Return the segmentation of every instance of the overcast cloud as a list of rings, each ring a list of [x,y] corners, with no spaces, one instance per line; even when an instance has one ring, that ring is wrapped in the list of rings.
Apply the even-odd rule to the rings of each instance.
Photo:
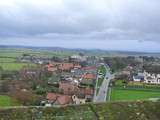
[[[127,50],[150,51],[160,51],[160,34],[160,0],[0,0],[0,44],[17,45],[53,46],[65,47],[84,48],[94,48],[106,49]],[[123,42],[122,46],[119,45]]]

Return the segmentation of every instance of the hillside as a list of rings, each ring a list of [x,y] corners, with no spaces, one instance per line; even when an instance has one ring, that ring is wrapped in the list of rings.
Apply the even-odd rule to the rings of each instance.
[[[160,102],[116,102],[114,103],[109,103],[93,104],[89,104],[77,106],[56,107],[45,108],[43,107],[29,107],[9,108],[1,108],[0,111],[0,120],[160,120]]]
[[[130,56],[149,56],[160,57],[160,53],[158,52],[145,52],[129,51],[125,51],[111,50],[95,49],[79,49],[81,48],[73,49],[69,48],[55,47],[37,47],[29,46],[25,46],[9,45],[11,46],[4,45],[0,45],[0,51],[1,49],[0,53],[6,51],[4,52],[9,51],[13,53],[13,51],[17,53],[16,55],[21,53],[16,50],[27,53],[42,54],[44,53],[50,56],[57,55],[62,55],[60,56],[64,55],[64,56],[76,54],[81,53],[85,53],[87,55],[96,56],[94,55],[98,56],[102,56],[100,57],[107,56],[112,56],[110,57],[119,56],[123,56],[121,57]]]

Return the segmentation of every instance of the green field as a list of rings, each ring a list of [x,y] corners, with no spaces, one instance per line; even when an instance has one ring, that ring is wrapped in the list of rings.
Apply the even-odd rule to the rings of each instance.
[[[16,63],[12,62],[14,63],[0,63],[0,66],[5,70],[20,70],[22,67],[27,66],[33,66],[36,64],[24,63]]]
[[[0,57],[0,63],[11,62],[15,62],[17,60],[14,58],[8,58]]]
[[[35,64],[29,63],[25,63],[17,62],[16,59],[17,58],[23,55],[23,54],[27,54],[39,56],[46,57],[50,57],[50,58],[54,56],[64,57],[65,56],[69,56],[74,54],[74,52],[68,52],[70,51],[64,52],[66,51],[62,52],[64,51],[51,51],[39,50],[25,49],[27,48],[22,49],[18,48],[20,49],[16,48],[18,49],[10,49],[8,48],[4,49],[0,48],[0,66],[5,70],[19,70],[24,66],[35,66]]]
[[[19,101],[14,100],[10,97],[5,95],[0,95],[0,107],[11,106],[16,106],[21,105],[17,102]]]
[[[140,90],[128,89],[121,89],[114,87],[111,89],[110,96],[110,101],[126,101],[130,100],[128,101],[133,100],[147,100],[151,98],[160,98],[160,91],[153,90],[149,90],[143,89],[145,90],[141,89],[142,90],[138,89]]]
[[[68,56],[75,54],[77,54],[77,52],[65,51],[53,51],[43,50],[39,50],[25,49],[27,48],[21,49],[1,49],[0,47],[0,57],[18,57],[23,55],[24,54],[28,54],[40,56],[50,57],[57,56],[61,57]]]

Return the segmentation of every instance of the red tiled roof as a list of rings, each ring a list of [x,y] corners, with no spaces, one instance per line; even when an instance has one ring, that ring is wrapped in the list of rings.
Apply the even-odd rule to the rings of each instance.
[[[71,100],[71,97],[67,95],[62,95],[58,96],[58,99],[57,100],[60,105],[62,105],[69,104]]]
[[[93,95],[93,91],[94,92],[92,88],[81,88],[80,90],[82,94],[87,95]]]
[[[94,66],[86,66],[88,67],[83,67],[82,70],[96,70],[96,67]]]
[[[74,68],[81,68],[81,65],[75,65]]]
[[[61,65],[60,63],[59,69],[64,70],[69,70],[73,68],[74,66],[74,64],[72,63],[62,63]]]
[[[65,83],[61,82],[60,84],[59,82],[59,89],[61,89],[62,90],[64,94],[69,94],[69,95],[73,94],[78,91],[78,87],[69,83]]]
[[[87,79],[94,79],[96,76],[95,75],[90,73],[85,73],[87,74],[82,75],[82,78]]]
[[[47,93],[47,95],[46,99],[51,101],[55,101],[57,98],[57,94],[55,93]]]
[[[85,95],[92,95],[93,93],[93,89],[89,88],[85,88]]]
[[[52,101],[56,101],[61,105],[69,104],[71,100],[71,97],[67,95],[63,95],[55,93],[48,93],[46,98],[48,99],[46,100]]]
[[[51,64],[46,65],[48,71],[52,72],[56,69],[55,66],[56,65],[54,65],[50,63]]]

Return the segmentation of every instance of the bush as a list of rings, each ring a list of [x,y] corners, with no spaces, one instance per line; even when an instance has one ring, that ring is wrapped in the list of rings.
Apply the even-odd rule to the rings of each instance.
[[[47,90],[44,88],[40,88],[42,87],[38,88],[37,88],[35,92],[37,93],[35,94],[42,95],[46,94]]]

